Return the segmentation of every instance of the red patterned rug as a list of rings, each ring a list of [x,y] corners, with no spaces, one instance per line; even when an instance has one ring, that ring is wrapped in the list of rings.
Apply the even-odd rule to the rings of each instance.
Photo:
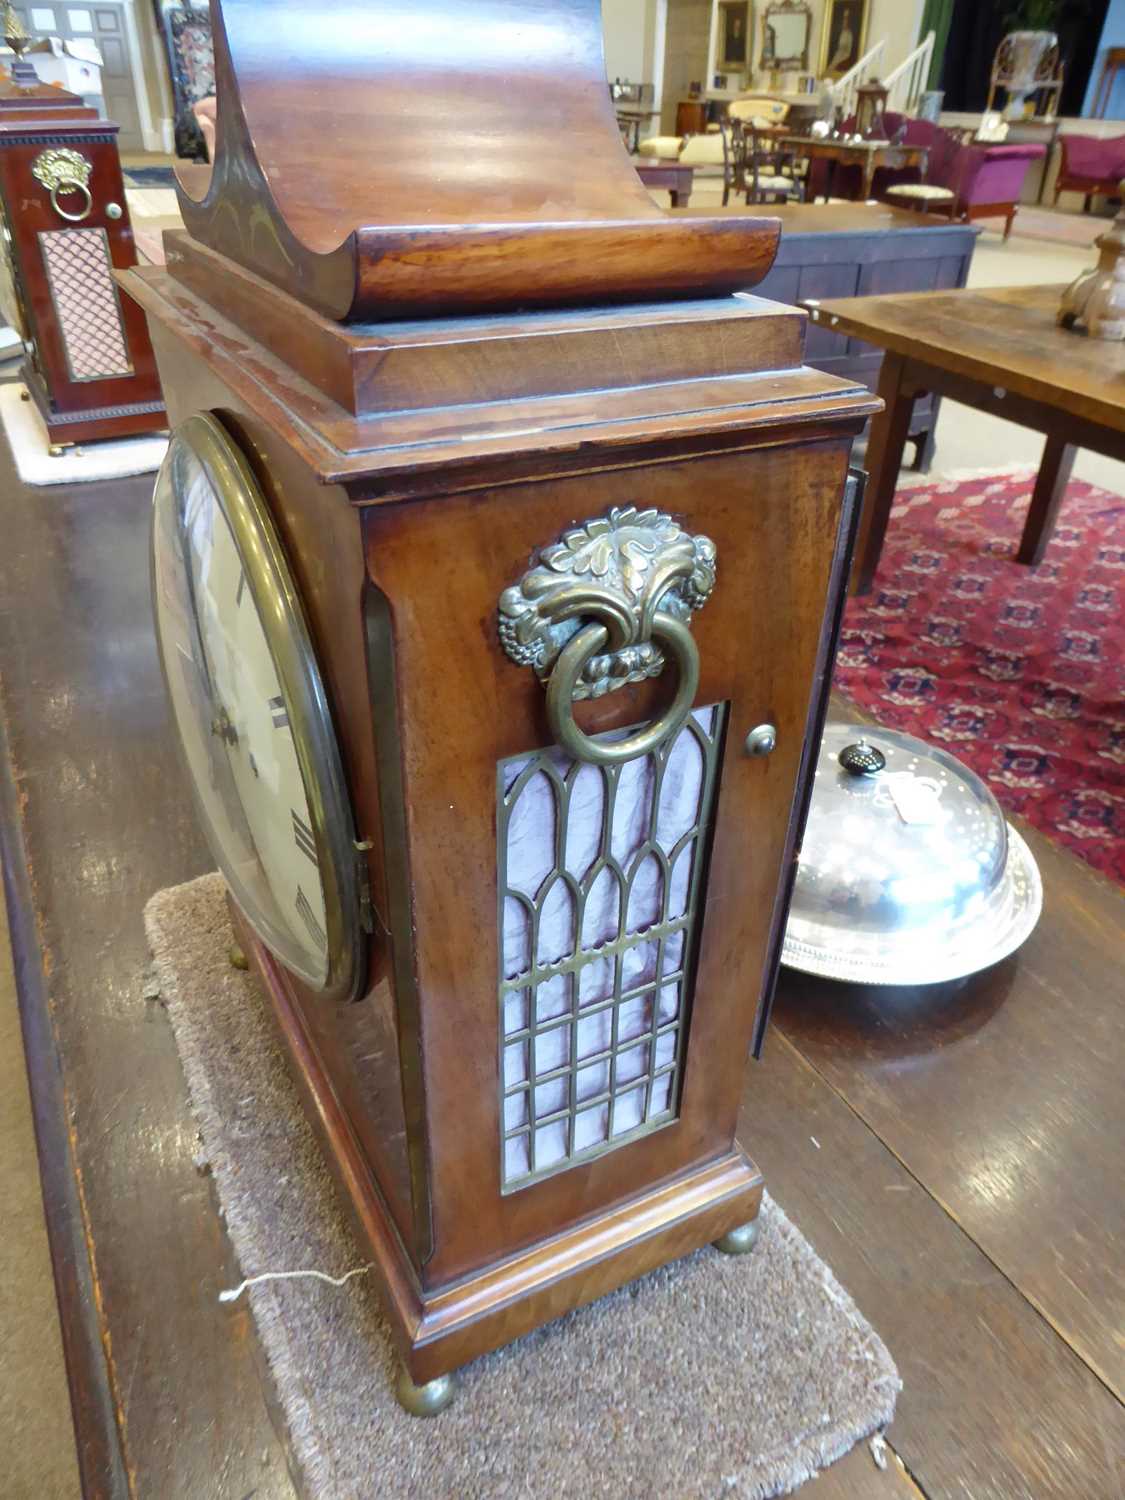
[[[990,785],[1000,803],[1113,879],[1125,884],[1125,498],[1073,481],[1043,562],[1031,569],[1013,562],[1034,476],[1021,474],[929,482],[899,491],[873,591],[848,604],[835,677],[835,686],[880,721],[940,745],[969,765]]]

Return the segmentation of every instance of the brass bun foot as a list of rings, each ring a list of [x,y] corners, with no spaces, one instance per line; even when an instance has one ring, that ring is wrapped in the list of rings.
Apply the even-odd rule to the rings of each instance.
[[[433,1417],[445,1410],[452,1402],[458,1390],[458,1378],[453,1373],[438,1377],[422,1385],[415,1384],[404,1365],[400,1370],[396,1383],[395,1392],[397,1400],[406,1412],[417,1417]]]
[[[60,457],[66,454],[76,446],[72,443],[51,443],[48,448],[49,457]]]
[[[716,1249],[728,1255],[741,1255],[749,1253],[754,1249],[759,1235],[759,1221],[755,1219],[748,1223],[737,1227],[713,1242]]]
[[[247,957],[241,947],[235,944],[230,947],[228,953],[229,961],[234,968],[241,970],[248,970],[249,966]]]

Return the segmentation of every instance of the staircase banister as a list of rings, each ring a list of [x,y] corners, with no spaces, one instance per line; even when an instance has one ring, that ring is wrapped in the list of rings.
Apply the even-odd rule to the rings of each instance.
[[[885,40],[880,40],[863,55],[851,68],[832,84],[833,96],[844,97],[854,85],[865,77],[869,69],[873,70],[880,61],[885,50]]]
[[[889,73],[884,80],[888,90],[888,97],[901,112],[910,114],[915,111],[928,81],[936,39],[934,31],[930,31],[925,38],[904,60],[901,64]]]

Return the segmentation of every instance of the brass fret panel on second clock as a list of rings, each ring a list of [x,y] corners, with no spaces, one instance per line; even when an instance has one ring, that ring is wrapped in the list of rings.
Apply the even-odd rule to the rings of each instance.
[[[619,1146],[677,1117],[699,917],[701,876],[711,832],[715,782],[726,708],[718,705],[696,710],[679,732],[650,754],[612,767],[574,761],[555,747],[499,764],[498,805],[502,1179],[506,1192]]]
[[[90,228],[40,232],[39,238],[71,378],[77,382],[131,375],[134,369],[127,348],[116,286],[112,281],[108,238],[103,228]]]

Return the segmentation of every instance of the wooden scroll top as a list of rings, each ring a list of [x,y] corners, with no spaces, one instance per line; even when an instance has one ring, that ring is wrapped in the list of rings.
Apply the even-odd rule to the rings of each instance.
[[[639,179],[621,141],[605,77],[599,0],[324,0],[212,0],[217,96],[217,158],[206,185],[178,183],[182,214],[191,235],[336,320],[365,321],[724,294],[752,286],[769,270],[780,230],[778,220],[733,216],[671,217],[656,206]]]

